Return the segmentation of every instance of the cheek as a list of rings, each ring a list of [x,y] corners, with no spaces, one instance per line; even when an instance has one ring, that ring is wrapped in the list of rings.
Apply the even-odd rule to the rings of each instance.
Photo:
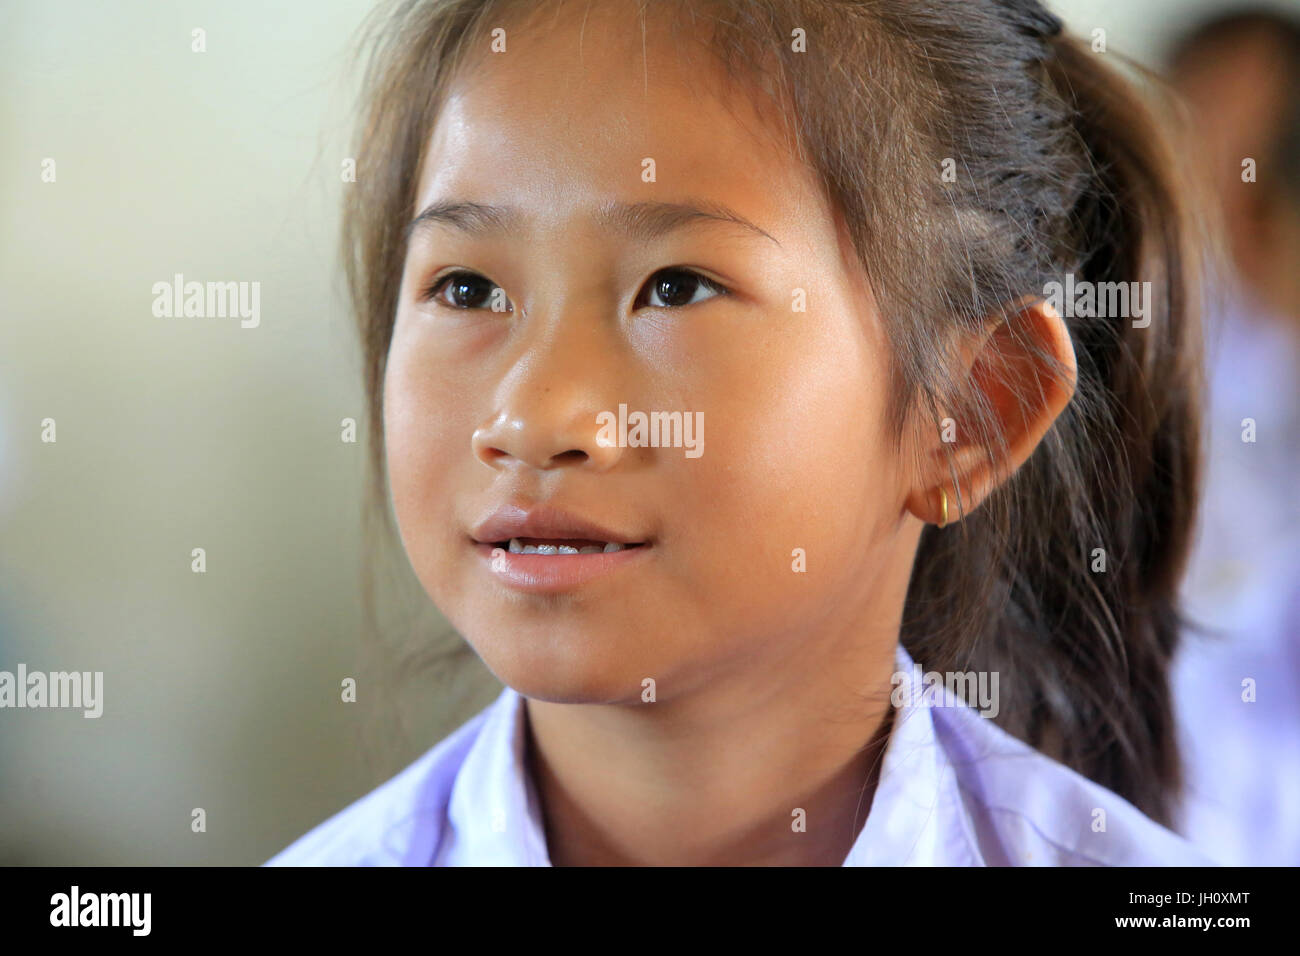
[[[673,500],[692,520],[680,523],[701,586],[708,582],[733,617],[761,617],[786,613],[849,588],[870,564],[872,547],[886,538],[901,506],[896,446],[887,440],[883,420],[887,383],[884,350],[853,323],[810,314],[799,323],[772,323],[773,331],[740,347],[711,344],[703,354],[728,358],[709,364],[707,381],[698,385],[707,403],[704,456],[673,464],[682,490]],[[808,573],[796,573],[797,549],[802,549]]]
[[[435,564],[456,532],[451,507],[458,468],[471,454],[464,423],[459,420],[464,404],[450,401],[456,386],[445,373],[445,362],[415,336],[395,332],[384,381],[384,422],[386,458],[394,510],[404,546],[413,567],[426,589],[442,576]]]

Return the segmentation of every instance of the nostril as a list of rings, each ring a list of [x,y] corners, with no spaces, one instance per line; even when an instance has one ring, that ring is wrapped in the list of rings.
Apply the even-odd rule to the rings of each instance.
[[[580,464],[588,459],[587,453],[578,449],[574,449],[556,455],[552,457],[552,462],[557,465],[570,464]]]

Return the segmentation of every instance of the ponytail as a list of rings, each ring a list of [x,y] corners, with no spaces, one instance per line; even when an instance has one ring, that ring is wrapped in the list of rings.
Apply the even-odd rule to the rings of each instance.
[[[1077,162],[1059,165],[1080,175],[1054,259],[1075,264],[1069,286],[1142,283],[1146,314],[1067,319],[1080,370],[1080,390],[1039,449],[998,494],[1000,507],[983,509],[952,530],[930,529],[917,557],[904,640],[926,667],[999,671],[1010,689],[998,720],[1006,729],[1135,804],[1153,819],[1168,824],[1181,781],[1168,673],[1184,622],[1178,604],[1179,584],[1191,544],[1198,494],[1202,389],[1198,251],[1171,144],[1158,119],[1127,80],[1074,36],[1063,34],[1042,38],[1047,48],[1041,71],[1044,99],[1063,109]],[[936,617],[991,611],[992,626],[970,630],[957,642]],[[989,575],[986,588],[973,579]]]

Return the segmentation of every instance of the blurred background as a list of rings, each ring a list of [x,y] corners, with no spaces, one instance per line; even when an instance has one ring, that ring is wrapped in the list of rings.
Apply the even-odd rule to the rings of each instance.
[[[362,520],[366,454],[360,359],[344,299],[335,240],[355,88],[350,43],[373,4],[364,0],[316,0],[310,3],[7,0],[0,8],[0,669],[103,671],[104,715],[87,720],[79,710],[0,710],[0,864],[257,864],[385,779],[493,699],[500,687],[428,604],[393,542],[376,547]],[[1277,435],[1300,433],[1284,383],[1298,378],[1287,357],[1300,325],[1293,313],[1239,346],[1274,367],[1269,408],[1238,394],[1221,417],[1238,446],[1234,421],[1255,413],[1271,471],[1229,461],[1215,496],[1232,507],[1211,524],[1237,530],[1236,549],[1212,542],[1193,565],[1200,612],[1227,630],[1264,605],[1242,590],[1248,583],[1272,596],[1249,633],[1267,638],[1250,666],[1293,677],[1296,616],[1282,610],[1300,560],[1284,531],[1300,524],[1287,478],[1300,456]],[[1269,92],[1280,72],[1255,46],[1243,59],[1197,47],[1186,61],[1182,84],[1207,112],[1206,163],[1239,170],[1240,142],[1278,128],[1300,85]],[[1060,0],[1048,3],[1084,36],[1104,28],[1107,48],[1162,69],[1176,40],[1209,13],[1235,4],[1194,0]],[[184,280],[260,282],[260,324],[243,329],[239,318],[165,319],[153,315],[154,283]],[[1300,260],[1274,262],[1295,236],[1261,229],[1256,208],[1236,211],[1260,305],[1245,312],[1288,315]],[[1217,692],[1232,708],[1241,683],[1230,656],[1183,664],[1198,702]],[[369,642],[363,625],[362,561],[374,564],[384,642]],[[1199,825],[1225,831],[1233,795],[1218,793]],[[1269,710],[1268,727],[1294,716],[1276,746],[1295,748],[1300,715]],[[1261,159],[1258,194],[1280,174]],[[341,682],[357,679],[356,703],[342,701]],[[1237,494],[1255,479],[1273,498]],[[1300,0],[1264,5],[1300,16]],[[357,442],[343,441],[347,418],[357,421]],[[194,548],[204,548],[204,573],[192,571]],[[204,809],[206,830],[193,831],[194,809]],[[1233,141],[1211,150],[1210,129]],[[1190,68],[1227,63],[1222,74]],[[1225,835],[1225,854],[1244,850]]]

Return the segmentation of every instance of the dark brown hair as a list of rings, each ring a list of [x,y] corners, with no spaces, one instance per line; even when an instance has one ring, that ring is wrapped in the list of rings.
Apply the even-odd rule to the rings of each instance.
[[[1195,302],[1197,254],[1173,153],[1158,119],[1128,80],[1037,3],[997,0],[663,0],[639,8],[706,33],[721,64],[779,105],[794,147],[817,174],[830,204],[843,217],[876,296],[893,348],[892,425],[899,434],[920,414],[937,426],[947,416],[996,462],[1007,452],[990,409],[949,360],[956,337],[980,332],[992,318],[1033,348],[1014,303],[1045,297],[1049,282],[1151,282],[1148,327],[1136,328],[1127,316],[1066,317],[1079,365],[1075,397],[1025,464],[976,510],[963,514],[959,485],[954,505],[963,520],[923,532],[904,612],[901,640],[927,671],[1000,671],[1004,694],[997,722],[1012,733],[1123,796],[1157,820],[1168,822],[1179,775],[1167,672],[1181,625],[1176,596],[1193,526],[1199,469],[1200,334]],[[381,392],[418,173],[442,92],[463,59],[486,50],[487,33],[522,5],[510,0],[397,0],[381,13],[371,32],[356,185],[347,197],[344,228],[345,263],[365,351],[377,501],[384,486]],[[804,30],[806,52],[791,42],[794,30]],[[1093,570],[1097,549],[1104,551],[1105,570]]]

